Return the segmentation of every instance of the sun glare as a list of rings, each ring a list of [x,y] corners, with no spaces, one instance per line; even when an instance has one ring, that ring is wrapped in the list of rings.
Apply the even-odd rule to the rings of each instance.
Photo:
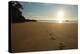
[[[64,11],[59,11],[58,14],[58,18],[57,19],[59,23],[63,23],[64,17]]]

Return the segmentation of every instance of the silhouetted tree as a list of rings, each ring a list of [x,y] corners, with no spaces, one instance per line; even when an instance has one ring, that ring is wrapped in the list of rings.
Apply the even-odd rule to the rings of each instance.
[[[21,4],[19,2],[15,1],[10,1],[9,4],[9,16],[11,19],[12,24],[13,23],[20,22],[25,22],[25,19],[23,15],[22,17],[22,12],[19,10],[23,8]]]
[[[26,17],[22,16],[22,12],[19,10],[24,8],[22,6],[18,1],[10,1],[9,4],[9,20],[11,17],[11,22],[14,23],[18,23],[27,21],[25,22],[33,21],[37,21],[35,20],[26,19],[24,18]]]

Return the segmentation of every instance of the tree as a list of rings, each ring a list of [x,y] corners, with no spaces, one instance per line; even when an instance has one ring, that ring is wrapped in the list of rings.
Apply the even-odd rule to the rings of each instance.
[[[27,22],[35,22],[36,20],[25,19],[25,18],[26,17],[22,16],[22,12],[19,10],[24,8],[22,6],[18,1],[10,1],[9,4],[9,19],[10,19],[12,23],[16,23]]]
[[[22,17],[22,12],[19,10],[24,8],[22,6],[19,2],[15,1],[10,1],[9,4],[9,20],[11,17],[11,22],[14,23],[25,22],[25,19],[23,15]]]

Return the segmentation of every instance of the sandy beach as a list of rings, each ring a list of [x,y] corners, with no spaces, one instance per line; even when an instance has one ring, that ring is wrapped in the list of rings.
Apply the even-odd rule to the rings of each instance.
[[[69,23],[71,24],[67,23],[60,23],[62,24],[56,23],[47,23],[43,22],[45,23],[41,22],[27,22],[25,23],[21,23],[11,24],[11,44],[12,52],[23,52],[27,51],[25,52],[30,51],[38,51],[49,50],[53,50],[68,49],[77,49],[78,45],[77,47],[78,33],[77,35],[78,31],[77,27],[78,27],[76,23]]]

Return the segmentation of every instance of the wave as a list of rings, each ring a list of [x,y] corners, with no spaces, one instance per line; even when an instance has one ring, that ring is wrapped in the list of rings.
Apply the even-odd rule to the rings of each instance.
[[[37,22],[43,22],[54,23],[59,23],[59,21],[57,20],[40,20]],[[62,21],[62,23],[78,23],[78,21],[76,20],[66,20]]]

